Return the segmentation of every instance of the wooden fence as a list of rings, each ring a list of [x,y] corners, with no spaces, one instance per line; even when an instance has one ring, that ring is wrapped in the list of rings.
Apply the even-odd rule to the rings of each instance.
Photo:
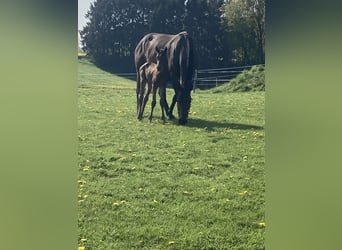
[[[249,70],[251,68],[256,65],[250,65],[248,66],[244,66],[225,68],[202,69],[196,69],[195,72],[193,80],[194,86],[194,91],[197,89],[206,89],[218,86],[224,83],[227,83],[232,79],[245,70]],[[117,73],[116,75],[130,79],[135,81],[136,79],[136,73]]]

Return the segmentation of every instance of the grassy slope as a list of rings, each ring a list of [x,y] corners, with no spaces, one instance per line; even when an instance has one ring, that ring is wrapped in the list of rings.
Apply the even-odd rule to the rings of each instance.
[[[160,120],[160,108],[156,106],[154,123],[149,124],[146,118],[140,123],[135,119],[135,86],[134,82],[102,72],[84,61],[79,66],[79,201],[79,245],[84,245],[88,249],[257,249],[263,249],[265,229],[264,168],[264,92],[238,93],[220,93],[214,94],[207,91],[198,91],[193,94],[193,102],[188,126],[179,126],[170,120],[164,125]],[[173,93],[168,89],[168,100]]]
[[[209,92],[213,93],[217,93],[224,92],[224,93],[231,92],[236,92],[259,91],[264,91],[265,89],[265,67],[263,66],[254,66],[249,70],[245,70],[233,79],[227,83],[224,84],[216,88],[211,89]]]

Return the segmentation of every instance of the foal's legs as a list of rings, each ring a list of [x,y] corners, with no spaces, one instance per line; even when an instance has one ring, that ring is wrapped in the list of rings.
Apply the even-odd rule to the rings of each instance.
[[[168,113],[168,109],[169,109],[166,99],[166,88],[165,84],[164,84],[160,86],[159,90],[160,100],[160,104],[162,112],[162,119],[165,123],[165,111],[167,115]]]
[[[140,115],[141,113],[141,120],[143,115],[143,114],[147,101],[148,101],[152,86],[152,84],[148,83],[148,87],[145,94],[144,93],[143,102],[141,108]]]
[[[153,84],[152,99],[151,108],[151,112],[149,116],[149,121],[152,122],[153,115],[153,111],[155,107],[156,103],[156,94],[158,86],[157,84]]]

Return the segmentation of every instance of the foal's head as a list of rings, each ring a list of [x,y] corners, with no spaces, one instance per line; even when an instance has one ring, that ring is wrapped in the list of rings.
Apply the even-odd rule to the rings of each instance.
[[[167,63],[168,65],[167,58],[167,50],[166,46],[164,49],[159,49],[157,46],[156,48],[156,53],[157,51],[156,58],[157,70],[160,71],[165,71],[167,68]]]

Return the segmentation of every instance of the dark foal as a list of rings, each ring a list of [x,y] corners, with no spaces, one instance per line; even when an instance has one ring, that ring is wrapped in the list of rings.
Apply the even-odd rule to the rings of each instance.
[[[151,112],[149,116],[149,121],[152,122],[153,112],[154,108],[156,104],[156,92],[159,87],[160,104],[162,111],[162,118],[165,123],[165,115],[168,111],[168,106],[166,100],[166,83],[169,79],[167,56],[167,47],[161,50],[156,46],[156,63],[151,62],[147,62],[142,65],[139,69],[140,87],[139,94],[138,111],[138,115],[137,117],[140,121],[143,117],[143,113],[151,91],[152,89],[153,97],[151,107]],[[145,90],[146,84],[147,82],[147,90]]]

